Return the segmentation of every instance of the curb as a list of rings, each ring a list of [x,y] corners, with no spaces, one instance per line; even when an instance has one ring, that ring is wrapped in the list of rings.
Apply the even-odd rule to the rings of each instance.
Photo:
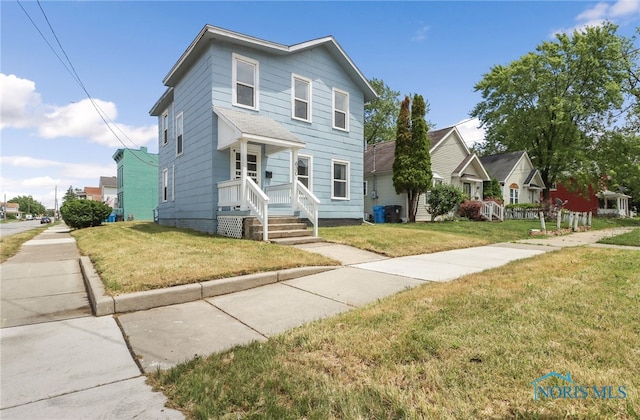
[[[135,292],[122,295],[110,296],[105,293],[103,284],[88,256],[81,256],[79,262],[85,285],[87,290],[92,311],[95,316],[100,316],[144,310],[199,300],[240,291],[336,269],[342,266],[318,266],[294,268],[277,271],[253,274],[171,287],[142,292]]]

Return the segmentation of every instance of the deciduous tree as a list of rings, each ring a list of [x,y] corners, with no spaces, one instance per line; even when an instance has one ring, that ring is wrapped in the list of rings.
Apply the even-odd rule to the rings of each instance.
[[[385,141],[390,141],[395,139],[396,125],[400,104],[399,97],[400,93],[393,90],[388,86],[381,79],[370,79],[370,83],[379,96],[375,99],[364,105],[364,134],[367,144],[373,144]]]
[[[541,173],[545,185],[550,186],[563,174],[577,171],[591,158],[596,138],[604,131],[614,114],[623,104],[622,88],[629,66],[623,53],[625,45],[624,39],[616,35],[616,25],[606,24],[601,27],[588,27],[583,32],[575,31],[572,35],[558,34],[554,42],[543,42],[535,50],[508,65],[493,67],[474,88],[482,94],[483,99],[470,114],[479,118],[487,131],[486,149],[499,152],[505,151],[526,150]],[[545,198],[549,195],[546,189]]]

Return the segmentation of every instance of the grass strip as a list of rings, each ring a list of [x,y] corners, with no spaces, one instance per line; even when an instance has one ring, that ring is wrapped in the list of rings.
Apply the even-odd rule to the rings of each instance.
[[[600,240],[599,243],[618,245],[640,247],[640,229],[634,229],[633,231],[620,235]]]
[[[0,263],[4,262],[13,256],[17,254],[23,244],[37,236],[49,227],[49,225],[33,229],[23,232],[4,237],[0,239]]]

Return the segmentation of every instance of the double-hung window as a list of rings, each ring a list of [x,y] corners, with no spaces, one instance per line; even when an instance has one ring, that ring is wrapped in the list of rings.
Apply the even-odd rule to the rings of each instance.
[[[337,89],[333,89],[333,128],[335,128],[347,131],[349,130],[348,124],[349,118],[349,94],[346,92]]]
[[[243,57],[234,53],[233,56],[232,68],[233,80],[232,102],[234,105],[252,109],[258,109],[258,93],[259,68],[258,61]]]
[[[347,200],[349,199],[349,162],[346,161],[332,160],[332,182],[331,193],[332,199]]]
[[[296,75],[292,75],[292,118],[304,121],[311,122],[311,80]]]
[[[183,140],[184,142],[183,135],[183,113],[179,113],[177,117],[176,118],[176,155],[181,155],[183,152]]]
[[[168,169],[166,168],[162,170],[162,201],[165,202],[168,200]]]
[[[169,134],[168,135],[169,127],[168,110],[162,114],[162,144],[163,146],[168,144],[168,140]]]

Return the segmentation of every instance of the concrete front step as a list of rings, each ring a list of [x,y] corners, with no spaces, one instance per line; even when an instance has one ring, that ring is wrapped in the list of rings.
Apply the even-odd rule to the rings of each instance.
[[[313,243],[320,242],[324,242],[324,239],[320,237],[308,236],[304,237],[300,237],[280,238],[270,238],[270,242],[283,245],[295,245]]]
[[[272,231],[269,228],[269,239],[287,238],[296,237],[304,237],[313,236],[313,232],[310,230],[286,230]],[[262,240],[262,229],[254,233],[254,239]]]
[[[269,216],[268,219],[268,225],[277,224],[284,224],[297,223],[301,223],[301,219],[299,217],[291,216]],[[251,226],[261,226],[260,222],[256,217],[246,218],[246,223]]]

